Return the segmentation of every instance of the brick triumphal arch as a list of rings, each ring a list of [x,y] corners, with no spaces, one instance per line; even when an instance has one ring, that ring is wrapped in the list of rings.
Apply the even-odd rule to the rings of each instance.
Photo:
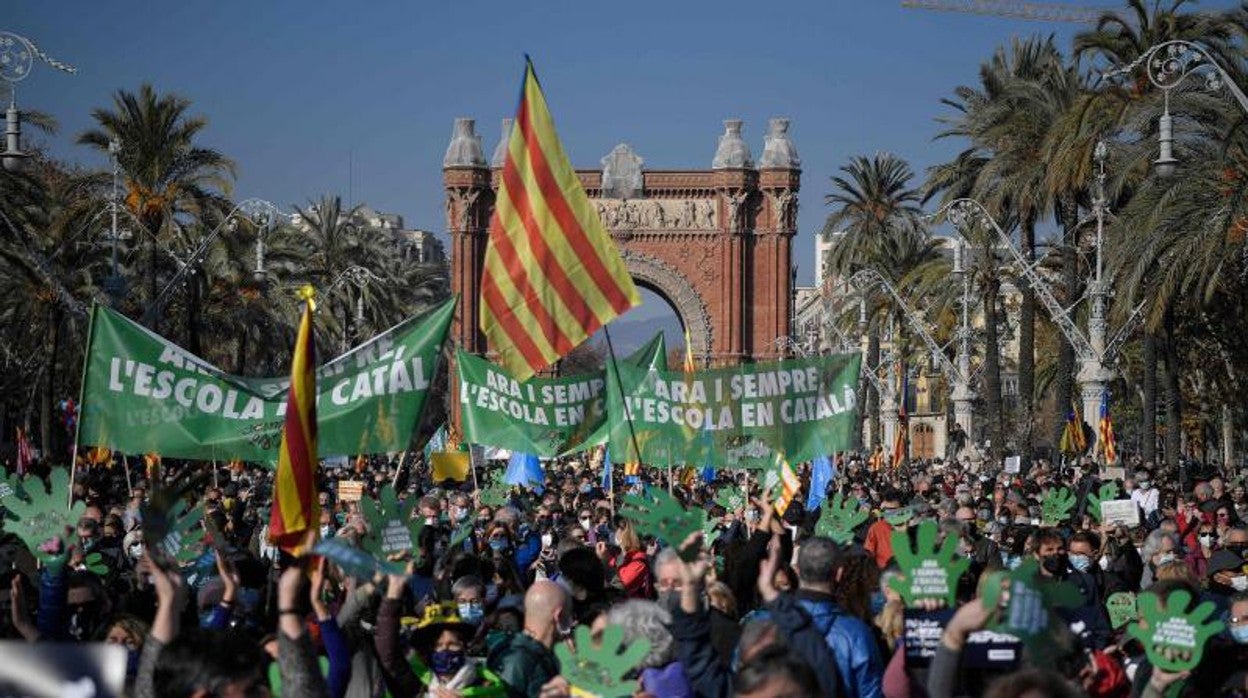
[[[775,358],[784,353],[779,339],[790,335],[792,282],[791,240],[795,232],[801,163],[787,133],[788,120],[772,119],[757,165],[741,133],[741,121],[727,120],[709,170],[648,170],[628,145],[620,144],[602,159],[602,170],[577,170],[581,181],[605,225],[615,239],[635,281],[659,294],[670,303],[689,332],[694,356],[711,365]],[[465,351],[489,355],[489,348],[478,327],[479,289],[490,222],[511,120],[504,121],[503,138],[488,163],[471,119],[458,119],[443,164],[447,222],[452,245],[452,288],[461,297],[452,330],[454,338]]]

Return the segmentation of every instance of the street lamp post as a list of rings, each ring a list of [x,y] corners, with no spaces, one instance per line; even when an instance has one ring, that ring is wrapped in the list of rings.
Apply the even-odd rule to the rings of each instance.
[[[974,439],[973,410],[973,402],[976,396],[971,388],[970,349],[971,332],[969,318],[970,296],[970,279],[966,267],[966,246],[964,241],[958,240],[954,248],[953,273],[960,278],[962,287],[961,304],[961,313],[956,360],[957,376],[951,396],[954,408],[954,420],[970,438]]]
[[[345,283],[349,283],[357,289],[355,324],[355,334],[359,334],[359,327],[363,321],[363,294],[369,283],[382,280],[369,269],[356,265],[352,265],[341,272],[333,279],[324,292],[327,298],[332,292]],[[349,350],[353,338],[347,334],[344,327],[343,344],[344,353]]]
[[[1206,88],[1211,91],[1226,87],[1244,112],[1248,114],[1248,98],[1222,66],[1200,45],[1186,40],[1171,40],[1154,45],[1129,64],[1106,72],[1103,77],[1111,79],[1132,73],[1143,64],[1150,82],[1163,91],[1164,109],[1158,125],[1159,145],[1159,157],[1154,163],[1159,177],[1170,177],[1174,172],[1178,162],[1173,153],[1173,121],[1169,109],[1170,92],[1190,75],[1199,74],[1205,79]]]
[[[40,50],[30,39],[8,31],[0,31],[0,79],[9,84],[10,101],[5,114],[5,150],[0,156],[4,169],[11,172],[18,170],[23,162],[29,155],[21,150],[21,117],[17,105],[17,84],[28,76],[33,67],[34,59],[38,58],[54,68],[70,74],[76,73],[76,68],[52,58]]]
[[[121,143],[116,140],[110,140],[108,148],[112,167],[112,190],[109,203],[111,222],[109,238],[111,243],[111,256],[110,274],[105,280],[105,290],[109,297],[111,305],[114,309],[118,308],[125,296],[126,286],[125,278],[119,273],[118,262],[118,246],[120,239],[120,233],[118,229],[119,197],[119,178],[120,174],[119,155],[121,151]]]
[[[204,261],[209,246],[225,229],[236,230],[238,222],[234,214],[243,213],[249,216],[257,226],[261,224],[256,217],[260,212],[268,216],[266,226],[282,214],[276,205],[262,199],[247,199],[233,207],[219,224],[199,241],[189,257],[146,309],[143,316],[143,322],[150,325],[162,310],[170,295],[183,281],[185,277],[194,275],[196,267]],[[258,245],[257,273],[263,278],[262,256],[264,247]]]

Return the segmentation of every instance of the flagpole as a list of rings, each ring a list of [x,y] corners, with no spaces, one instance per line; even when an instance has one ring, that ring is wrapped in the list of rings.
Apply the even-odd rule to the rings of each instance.
[[[410,449],[405,449],[401,455],[394,477],[391,484],[392,488],[397,488],[397,484],[403,468],[405,461]]]
[[[72,508],[74,486],[82,420],[86,413],[83,403],[88,369],[90,362],[91,352],[94,335],[96,315],[98,308],[98,303],[93,303],[89,325],[86,345],[87,349],[84,353],[83,365],[80,382],[79,400],[77,406],[78,414],[75,420],[75,432],[73,446],[71,454],[71,468],[68,494],[67,509]]]
[[[629,429],[630,439],[639,468],[641,464],[641,454],[630,410],[627,404],[627,397],[624,392],[623,385],[618,372],[617,361],[608,325],[602,327],[608,348],[611,363],[610,372],[614,373],[616,385],[621,395],[621,399],[624,406],[624,416]],[[629,462],[626,458],[625,462]]]
[[[474,493],[479,498],[480,487],[476,471],[476,466],[474,454],[474,451],[471,444],[469,444],[469,456],[470,468],[474,489]]]
[[[128,463],[128,459],[125,454],[122,454],[123,466],[126,478],[128,493],[129,496],[133,497],[133,490],[130,469]]]

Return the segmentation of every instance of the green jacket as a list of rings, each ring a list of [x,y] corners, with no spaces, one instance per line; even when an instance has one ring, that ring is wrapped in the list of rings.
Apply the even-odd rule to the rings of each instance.
[[[488,652],[486,666],[506,684],[508,698],[531,698],[539,695],[542,686],[560,673],[559,663],[554,653],[523,633],[494,632],[487,637]]]

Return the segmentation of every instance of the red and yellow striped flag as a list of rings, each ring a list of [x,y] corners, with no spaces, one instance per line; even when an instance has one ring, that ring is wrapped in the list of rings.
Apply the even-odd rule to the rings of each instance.
[[[284,550],[298,553],[309,530],[319,530],[319,504],[316,489],[317,445],[316,388],[315,364],[316,354],[312,325],[313,302],[310,288],[305,288],[302,294],[306,301],[296,340],[275,480],[273,501],[270,514],[269,539]]]
[[[481,287],[480,325],[492,348],[499,353],[499,363],[521,382],[562,357],[612,319],[642,302],[615,244],[602,225],[560,143],[532,65],[527,59],[522,94],[510,139],[490,228]]]
[[[778,482],[779,488],[774,505],[775,512],[782,517],[801,487],[801,482],[791,464],[777,451],[776,456],[776,467],[778,471]]]

